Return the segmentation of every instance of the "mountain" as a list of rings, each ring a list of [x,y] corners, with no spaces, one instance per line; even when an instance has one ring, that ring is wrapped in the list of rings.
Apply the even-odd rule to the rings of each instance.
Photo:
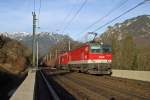
[[[114,26],[109,26],[106,32],[105,32],[97,39],[100,39],[105,43],[111,44],[113,57],[112,66],[112,68],[116,69],[135,70],[146,70],[146,71],[150,70],[150,15],[142,15],[123,21],[125,22],[115,24]]]
[[[125,35],[130,34],[132,36],[133,36],[134,39],[137,44],[145,43],[148,44],[150,40],[150,15],[140,15],[142,16],[138,16],[124,21],[125,22],[115,24],[114,26],[109,26],[106,32],[104,32],[101,36],[101,38],[105,39],[103,38],[107,39],[111,38],[113,34],[117,34],[118,38],[118,40],[121,40]]]
[[[52,45],[63,40],[70,39],[72,39],[68,36],[66,35],[63,35],[51,32],[39,32],[41,33],[36,33],[40,35],[37,35],[36,37],[39,41],[39,51],[41,56],[42,56],[48,53],[48,51],[51,46]],[[28,47],[31,48],[32,48],[32,35],[31,33],[23,32],[15,32],[11,33],[7,32],[1,32],[0,34],[2,34],[13,39],[18,40]]]

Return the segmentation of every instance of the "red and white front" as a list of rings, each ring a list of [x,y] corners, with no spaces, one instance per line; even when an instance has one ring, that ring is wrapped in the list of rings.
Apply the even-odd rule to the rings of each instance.
[[[86,63],[90,64],[103,63],[105,63],[110,64],[112,61],[112,55],[110,54],[86,54],[86,56],[85,54],[83,58],[85,59],[76,60],[67,62],[70,64],[88,64]]]

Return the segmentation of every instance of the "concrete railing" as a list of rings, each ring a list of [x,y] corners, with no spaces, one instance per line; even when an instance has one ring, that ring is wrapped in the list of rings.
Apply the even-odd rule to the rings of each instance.
[[[35,100],[33,99],[34,97],[34,91],[35,77],[35,72],[33,72],[30,70],[29,69],[28,76],[26,78],[18,88],[15,93],[14,93],[10,99],[11,100]]]
[[[145,81],[149,81],[150,83],[150,71],[140,71],[126,70],[115,70],[115,69],[111,71],[113,72],[112,76],[124,78],[132,79]]]

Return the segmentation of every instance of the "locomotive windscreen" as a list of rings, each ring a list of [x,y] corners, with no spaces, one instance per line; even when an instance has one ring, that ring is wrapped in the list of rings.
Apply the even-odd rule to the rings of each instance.
[[[107,46],[99,45],[91,45],[91,53],[111,53],[112,49],[111,51],[111,47]]]

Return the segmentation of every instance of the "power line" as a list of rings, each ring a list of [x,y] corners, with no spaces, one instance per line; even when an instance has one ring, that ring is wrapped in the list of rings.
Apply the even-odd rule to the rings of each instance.
[[[36,20],[38,20],[37,23],[37,28],[41,28],[39,26],[40,19],[40,15],[41,11],[42,0],[39,0],[39,6],[37,18]],[[37,13],[36,12],[36,0],[33,0],[33,12]]]
[[[148,1],[146,0],[143,1],[139,3],[135,6],[126,11],[117,17],[116,17],[110,21],[101,26],[94,30],[94,32],[95,32],[109,24],[113,22],[124,15],[128,13],[136,8],[140,6],[146,2]]]
[[[105,18],[107,17],[115,11],[117,10],[127,2],[129,0],[126,0],[122,2],[123,1],[121,0],[121,2],[120,2],[113,8],[107,13],[102,17],[94,22],[85,29],[84,31],[88,30],[90,28],[101,21]]]
[[[33,10],[35,13],[35,7],[36,5],[35,4],[36,0],[33,0]]]
[[[120,0],[122,1],[118,1],[120,2],[116,4],[113,8],[108,11],[108,13],[107,13],[102,17],[93,22],[93,23],[84,29],[81,33],[83,33],[98,23],[104,19],[117,10],[121,7],[127,2],[129,1],[127,0],[123,0],[125,1]],[[89,33],[87,33],[83,36],[87,36],[85,35]],[[81,38],[82,38],[82,37],[81,36]]]
[[[63,22],[61,26],[63,27],[65,25],[63,25],[71,15],[72,10],[73,12],[73,7],[72,7],[68,14],[64,17]]]
[[[39,28],[40,20],[40,16],[42,3],[42,0],[39,1],[39,5],[38,16],[38,20],[37,25],[39,29],[40,27]]]
[[[64,27],[63,32],[65,31],[72,22],[80,12],[86,4],[88,0],[84,0],[84,1],[80,7],[74,15],[70,20],[66,26]]]

